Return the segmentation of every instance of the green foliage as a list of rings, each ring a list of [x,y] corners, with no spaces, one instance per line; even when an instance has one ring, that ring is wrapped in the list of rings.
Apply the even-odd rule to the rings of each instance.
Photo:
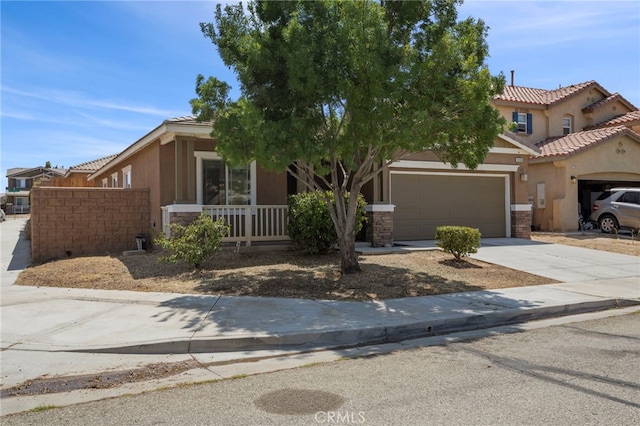
[[[158,260],[169,262],[177,262],[182,261],[191,265],[195,268],[200,268],[203,261],[211,257],[220,248],[222,240],[228,233],[230,228],[223,220],[214,221],[211,217],[205,214],[201,214],[195,221],[186,226],[175,224],[170,225],[171,233],[170,238],[163,235],[158,236],[155,241],[159,246],[173,253],[168,256],[162,257]]]
[[[477,253],[480,243],[481,235],[478,229],[474,228],[459,226],[442,226],[436,228],[436,244],[445,251],[454,255],[455,259],[459,260],[463,257],[473,253]]]
[[[455,168],[460,162],[473,169],[482,162],[506,123],[491,103],[492,96],[503,92],[504,75],[491,75],[485,62],[488,56],[487,27],[482,20],[468,18],[459,21],[456,8],[461,1],[377,1],[294,0],[278,2],[262,1],[217,6],[214,23],[201,23],[202,33],[213,42],[225,64],[235,72],[241,85],[240,98],[230,99],[230,86],[214,77],[197,76],[196,98],[191,100],[192,111],[201,121],[212,121],[212,136],[223,159],[232,164],[244,164],[254,159],[265,169],[279,171],[287,170],[311,190],[331,188],[336,194],[359,194],[363,186],[389,164],[411,153],[431,150]],[[342,271],[358,271],[354,245],[355,209],[347,210],[344,203],[338,202],[331,214],[337,229],[343,258]]]
[[[310,254],[325,253],[338,242],[336,228],[329,212],[328,203],[335,205],[334,194],[330,191],[322,192],[317,191],[290,195],[288,202],[288,234],[296,247]],[[360,231],[366,221],[365,201],[363,196],[359,193],[356,221],[356,233]],[[344,200],[348,203],[348,193]]]

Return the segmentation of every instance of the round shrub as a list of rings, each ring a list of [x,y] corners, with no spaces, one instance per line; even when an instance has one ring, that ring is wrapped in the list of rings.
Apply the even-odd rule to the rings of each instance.
[[[175,224],[170,225],[171,233],[171,237],[166,237],[160,234],[154,241],[161,247],[172,252],[169,256],[161,257],[159,261],[174,262],[182,261],[191,265],[195,268],[200,268],[203,261],[211,257],[220,247],[223,239],[228,233],[230,228],[228,224],[223,220],[214,221],[209,215],[201,214],[195,221],[186,226]]]
[[[445,251],[454,255],[455,259],[459,260],[463,257],[473,253],[477,253],[480,243],[481,235],[479,229],[460,226],[441,226],[436,228],[436,245]]]

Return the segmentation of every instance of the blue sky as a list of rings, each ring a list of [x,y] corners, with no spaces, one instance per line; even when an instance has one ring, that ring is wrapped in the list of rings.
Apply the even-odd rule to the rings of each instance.
[[[189,100],[194,97],[196,74],[214,75],[229,82],[237,89],[233,75],[222,63],[214,46],[200,33],[199,22],[212,22],[216,2],[160,1],[1,1],[0,5],[1,31],[1,88],[0,127],[2,192],[6,184],[6,169],[14,167],[37,167],[49,160],[53,166],[70,166],[120,152],[168,118],[190,114]],[[513,68],[516,85],[548,89],[594,80],[611,92],[618,92],[640,108],[640,1],[498,1],[470,0],[459,9],[459,17],[481,18],[489,25],[490,69],[494,74],[504,72],[508,81]]]

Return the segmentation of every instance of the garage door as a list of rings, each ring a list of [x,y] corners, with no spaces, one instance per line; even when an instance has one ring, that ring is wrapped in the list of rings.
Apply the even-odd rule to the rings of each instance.
[[[470,226],[479,229],[483,237],[506,237],[505,198],[505,179],[501,177],[428,175],[391,174],[391,202],[396,206],[394,214],[394,240],[434,239],[436,227],[446,225]]]

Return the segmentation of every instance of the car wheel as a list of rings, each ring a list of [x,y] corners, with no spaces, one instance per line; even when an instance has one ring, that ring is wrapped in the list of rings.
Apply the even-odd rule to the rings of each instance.
[[[599,221],[599,226],[602,232],[606,233],[610,233],[614,232],[618,229],[618,225],[617,221],[614,216],[607,215],[602,217],[601,217]]]

